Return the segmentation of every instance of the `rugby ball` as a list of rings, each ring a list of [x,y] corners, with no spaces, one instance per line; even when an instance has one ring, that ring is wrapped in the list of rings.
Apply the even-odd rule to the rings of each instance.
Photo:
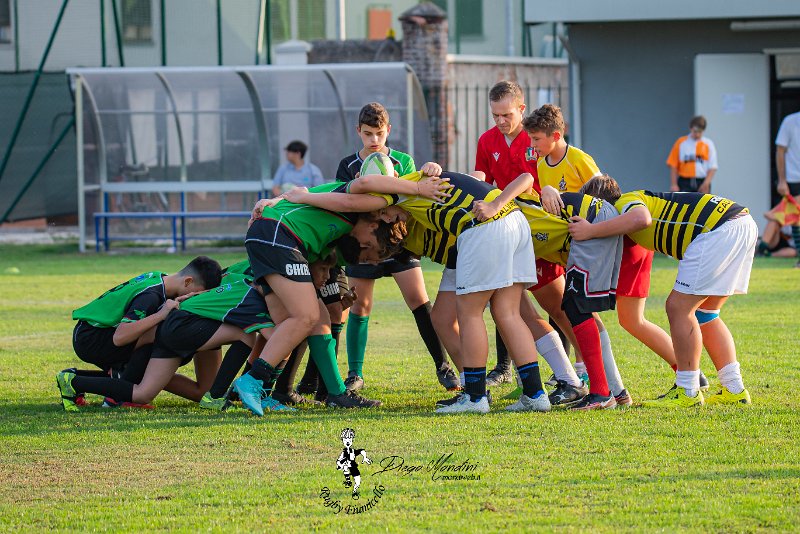
[[[370,175],[371,174],[375,175],[394,176],[394,169],[390,158],[381,152],[374,152],[365,158],[360,169],[360,176]]]

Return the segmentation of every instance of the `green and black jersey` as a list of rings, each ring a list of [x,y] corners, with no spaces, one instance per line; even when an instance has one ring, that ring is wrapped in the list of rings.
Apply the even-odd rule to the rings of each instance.
[[[264,298],[249,284],[249,278],[244,275],[229,273],[223,280],[220,286],[189,298],[181,303],[180,309],[199,316],[234,325],[249,333],[274,326],[268,312]]]
[[[303,244],[308,255],[307,260],[312,263],[330,252],[330,243],[350,232],[358,219],[358,214],[333,212],[304,204],[298,204],[282,200],[272,207],[264,208],[261,218],[274,220],[288,228],[299,242]],[[346,184],[337,182],[311,187],[309,191],[317,193],[341,192],[345,190]]]
[[[116,328],[121,322],[135,322],[155,313],[167,300],[163,279],[166,273],[155,271],[142,274],[107,291],[88,304],[73,311],[72,316],[74,320],[80,320],[98,328]]]
[[[252,280],[253,272],[248,258],[239,262],[233,264],[227,267],[222,270],[222,276],[224,277],[229,274],[239,274],[244,275]]]

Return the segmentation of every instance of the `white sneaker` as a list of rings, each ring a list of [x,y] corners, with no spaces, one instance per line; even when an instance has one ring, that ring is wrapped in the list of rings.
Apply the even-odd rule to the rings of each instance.
[[[531,398],[523,394],[516,403],[508,406],[504,409],[514,412],[534,411],[543,412],[547,412],[551,410],[551,404],[547,395],[544,393],[535,398]]]
[[[469,394],[462,394],[456,403],[446,406],[441,406],[436,409],[434,413],[465,413],[469,412],[478,413],[489,413],[490,409],[487,396],[483,396],[479,401],[471,401]]]

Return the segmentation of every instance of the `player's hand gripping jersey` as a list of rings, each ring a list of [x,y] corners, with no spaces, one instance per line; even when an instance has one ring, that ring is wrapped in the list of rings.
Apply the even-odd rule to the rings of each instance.
[[[688,246],[697,236],[714,230],[725,222],[741,215],[749,213],[748,209],[730,200],[715,195],[698,193],[655,193],[643,190],[623,194],[615,204],[616,208],[622,214],[638,206],[644,206],[652,215],[652,223],[649,227],[628,235],[637,243],[648,249],[657,251],[680,260],[684,255]]]
[[[272,207],[263,208],[261,218],[275,220],[287,227],[304,247],[309,263],[316,261],[330,253],[330,243],[349,233],[358,219],[358,214],[333,212],[303,204],[295,204],[284,199]],[[309,191],[317,193],[340,192],[345,190],[346,184],[335,182],[310,188]]]
[[[604,204],[603,200],[579,193],[562,193],[561,197],[564,205],[559,216],[554,216],[543,209],[538,195],[521,195],[515,200],[528,221],[531,230],[536,258],[542,258],[550,262],[562,265],[567,265],[572,238],[568,230],[569,219],[573,216],[579,216],[592,223]]]
[[[503,192],[500,189],[467,175],[453,172],[443,172],[440,177],[449,179],[450,188],[445,191],[451,195],[443,203],[417,196],[391,195],[372,193],[385,199],[389,205],[396,205],[407,211],[417,222],[430,229],[439,232],[446,232],[458,236],[463,231],[485,223],[498,220],[518,209],[513,201],[503,206],[495,216],[483,222],[477,220],[471,210],[474,202],[479,199],[489,203]],[[400,177],[403,180],[417,182],[424,178],[420,171]]]
[[[93,301],[84,306],[73,311],[72,316],[74,320],[82,320],[94,327],[105,328],[116,328],[121,322],[135,322],[155,313],[166,300],[166,295],[163,280],[166,273],[154,271],[142,274],[107,291]]]

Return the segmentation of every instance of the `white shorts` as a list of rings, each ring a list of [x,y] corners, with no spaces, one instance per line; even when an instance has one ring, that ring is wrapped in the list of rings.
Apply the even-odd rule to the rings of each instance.
[[[524,284],[526,288],[534,285],[537,281],[533,246],[529,224],[521,211],[515,211],[500,219],[477,226],[461,233],[457,239],[456,294],[459,295],[508,287],[516,283]]]
[[[440,292],[456,292],[456,269],[443,268],[442,276],[438,290]]]
[[[688,246],[683,258],[679,263],[677,277],[673,289],[680,293],[705,296],[728,296],[734,294],[747,292],[754,254],[758,238],[758,228],[751,215],[747,214],[724,223],[716,229],[699,235]]]

